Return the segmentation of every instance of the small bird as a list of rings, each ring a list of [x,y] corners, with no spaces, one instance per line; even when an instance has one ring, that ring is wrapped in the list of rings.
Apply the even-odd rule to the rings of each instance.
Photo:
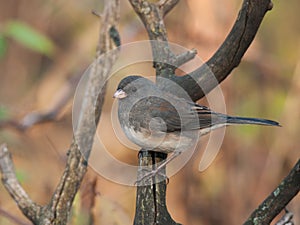
[[[157,151],[167,153],[174,153],[172,159],[182,152],[191,147],[197,141],[199,137],[204,135],[215,129],[229,125],[236,124],[251,124],[271,126],[280,126],[279,123],[271,120],[254,118],[238,117],[231,116],[215,112],[204,106],[199,105],[190,100],[178,97],[173,94],[162,90],[150,80],[140,76],[128,76],[121,80],[113,97],[118,99],[118,116],[121,127],[128,139],[145,150]]]

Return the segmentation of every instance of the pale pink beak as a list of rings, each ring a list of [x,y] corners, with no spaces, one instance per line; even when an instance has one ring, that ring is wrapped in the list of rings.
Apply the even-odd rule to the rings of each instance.
[[[121,89],[119,89],[114,93],[113,98],[122,99],[128,96],[127,95],[122,89]]]

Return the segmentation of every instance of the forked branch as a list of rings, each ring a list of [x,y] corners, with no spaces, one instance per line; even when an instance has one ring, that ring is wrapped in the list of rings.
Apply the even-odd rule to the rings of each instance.
[[[199,100],[225,79],[229,75],[232,70],[238,66],[243,56],[252,42],[263,19],[267,11],[272,9],[272,2],[269,0],[244,0],[242,6],[235,22],[230,32],[222,44],[212,57],[205,64],[189,74],[179,77],[175,75],[175,71],[176,67],[192,59],[196,53],[191,51],[180,55],[176,55],[169,49],[167,34],[163,19],[164,14],[172,9],[178,1],[167,1],[162,0],[155,4],[146,0],[129,0],[145,26],[150,40],[153,40],[152,47],[154,66],[156,70],[156,75],[171,79],[183,87],[194,101]],[[160,194],[165,193],[166,183],[162,183],[138,187],[137,208],[135,224],[146,224],[145,219],[152,216],[154,223],[166,223],[166,221],[160,220],[153,211],[153,203],[158,199],[166,198]],[[298,182],[298,185],[287,182],[279,186],[276,190],[280,190],[280,196],[286,194],[286,188],[290,185],[294,185],[295,191],[282,202],[278,206],[274,212],[274,206],[268,210],[270,218],[279,213],[282,209],[293,197],[299,190],[299,168],[292,172],[292,176],[288,176],[291,182]],[[151,158],[146,154],[140,154],[139,166],[150,166],[155,162],[159,161],[158,157]],[[162,210],[168,220],[167,224],[177,224],[169,216],[165,204]],[[167,86],[163,87],[170,92],[177,91]],[[275,201],[280,199],[278,195]],[[147,203],[142,199],[148,199]],[[247,221],[246,224],[252,224]],[[162,41],[167,42],[162,44]],[[260,212],[259,209],[253,215],[257,212]]]
[[[118,52],[115,48],[116,42],[116,31],[115,27],[119,17],[119,0],[108,1],[101,18],[102,25],[100,30],[98,46],[96,58],[88,75],[88,83],[85,92],[85,97],[80,107],[80,116],[68,154],[67,164],[65,170],[49,204],[44,206],[40,206],[33,202],[26,193],[17,180],[13,169],[13,165],[8,150],[5,145],[1,146],[0,153],[0,167],[2,175],[2,181],[24,215],[35,224],[52,225],[58,225],[67,224],[74,198],[79,188],[83,178],[87,170],[87,163],[92,146],[96,129],[101,113],[106,88],[105,84],[109,75],[110,70],[116,59]]]

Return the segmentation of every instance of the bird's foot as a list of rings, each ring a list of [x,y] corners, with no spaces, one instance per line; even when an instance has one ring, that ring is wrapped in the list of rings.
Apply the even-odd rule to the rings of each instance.
[[[142,171],[139,177],[135,183],[135,185],[140,186],[144,186],[153,184],[158,183],[164,180],[167,180],[167,184],[169,179],[165,174],[166,173],[161,172],[161,169],[163,169],[159,167],[155,169],[150,171],[149,170],[145,171]]]
[[[138,178],[139,177],[135,183],[135,185],[140,186],[144,185],[149,185],[153,184],[158,183],[164,180],[167,180],[167,184],[169,182],[169,178],[165,175],[165,172],[161,172],[164,168],[165,170],[166,165],[169,163],[179,155],[182,153],[180,152],[172,152],[172,153],[166,160],[153,170],[148,170],[143,172],[143,168],[138,174]]]

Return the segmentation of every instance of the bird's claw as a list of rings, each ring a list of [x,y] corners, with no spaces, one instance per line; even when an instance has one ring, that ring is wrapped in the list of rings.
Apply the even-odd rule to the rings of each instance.
[[[163,173],[160,172],[160,169],[156,169],[154,170],[153,170],[145,172],[142,171],[141,174],[140,178],[139,178],[135,181],[135,185],[140,186],[144,185],[142,186],[150,185],[152,184],[161,182],[163,180],[167,180],[167,184],[169,182],[169,178]]]

